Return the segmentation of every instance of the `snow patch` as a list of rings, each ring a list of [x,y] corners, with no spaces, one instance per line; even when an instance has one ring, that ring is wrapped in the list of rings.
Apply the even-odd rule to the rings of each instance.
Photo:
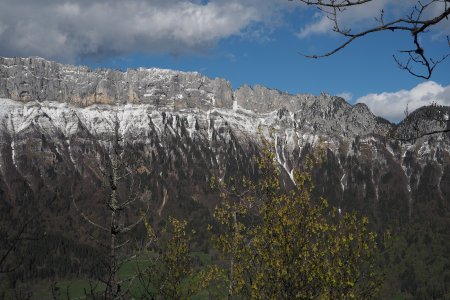
[[[341,178],[340,181],[341,186],[343,193],[345,190],[344,179],[346,174],[344,173]]]
[[[233,110],[236,111],[237,111],[238,107],[237,100],[234,100],[233,103]]]
[[[278,150],[278,140],[279,138],[277,134],[275,134],[275,147],[276,157],[277,161],[280,165],[286,172],[289,176],[294,185],[297,185],[295,181],[294,174],[294,169],[289,170],[287,164],[286,159],[284,153],[284,143],[281,143],[281,147],[280,145],[281,151],[281,155],[283,158],[283,162],[281,159],[280,154]]]
[[[12,161],[17,170],[19,169],[18,166],[16,158],[16,152],[14,138],[11,142],[11,147],[12,157]]]

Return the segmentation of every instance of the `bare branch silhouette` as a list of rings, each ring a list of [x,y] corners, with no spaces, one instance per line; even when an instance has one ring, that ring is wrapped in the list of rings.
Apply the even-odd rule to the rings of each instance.
[[[297,0],[307,5],[313,6],[320,10],[333,24],[332,31],[346,37],[346,40],[335,48],[322,54],[303,54],[305,57],[314,59],[328,57],[340,51],[359,38],[378,32],[388,31],[393,32],[406,32],[410,34],[415,48],[408,50],[400,50],[398,54],[407,56],[402,59],[397,55],[393,55],[394,60],[400,69],[405,70],[410,74],[417,77],[425,79],[431,78],[434,69],[448,57],[450,53],[447,53],[438,58],[434,58],[426,53],[425,48],[422,44],[420,37],[428,32],[430,28],[444,21],[448,20],[450,13],[450,0],[430,0],[425,3],[418,1],[410,7],[409,13],[400,18],[395,18],[387,21],[385,11],[381,10],[379,16],[374,19],[379,24],[354,33],[351,29],[342,28],[341,23],[339,18],[341,13],[352,7],[366,5],[375,0],[318,0],[314,1],[304,0]],[[435,5],[442,5],[442,11],[436,12]],[[447,35],[447,43],[450,48],[449,38]],[[416,68],[420,69],[418,72]]]
[[[136,185],[135,180],[136,171],[130,167],[131,163],[126,159],[124,143],[127,141],[119,130],[120,125],[117,110],[114,119],[110,125],[113,134],[108,155],[102,160],[100,160],[98,168],[102,175],[102,185],[107,195],[103,204],[109,217],[108,224],[101,224],[85,214],[73,198],[73,203],[75,208],[79,214],[89,225],[106,233],[105,242],[91,236],[96,242],[108,251],[107,257],[107,261],[105,265],[107,272],[105,279],[98,279],[106,285],[104,293],[105,299],[123,299],[130,289],[124,285],[124,283],[133,281],[133,276],[124,280],[119,280],[118,273],[124,262],[129,260],[123,256],[127,254],[123,248],[130,244],[130,239],[123,240],[124,234],[129,232],[135,228],[141,223],[147,215],[150,209],[150,193],[147,191],[142,192],[140,183]],[[125,224],[124,217],[125,211],[130,209],[132,205],[138,201],[146,205],[145,211],[129,224]],[[125,194],[119,192],[125,190]]]

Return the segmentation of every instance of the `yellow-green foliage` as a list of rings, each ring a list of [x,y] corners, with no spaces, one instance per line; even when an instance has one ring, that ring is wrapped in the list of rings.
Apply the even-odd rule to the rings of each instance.
[[[275,154],[270,150],[274,148],[267,140],[263,139],[264,146],[261,157],[258,162],[261,178],[255,183],[246,178],[240,180],[232,179],[227,184],[214,178],[213,185],[221,191],[221,201],[213,214],[220,225],[219,234],[213,235],[214,246],[222,253],[224,259],[228,264],[228,298],[273,299],[366,299],[374,296],[380,281],[374,270],[374,254],[377,249],[376,234],[368,230],[368,219],[359,217],[354,213],[339,213],[335,208],[329,208],[326,200],[322,198],[319,202],[311,200],[311,193],[314,187],[312,177],[314,167],[321,163],[323,155],[321,151],[307,158],[303,169],[294,173],[296,187],[287,192],[280,179],[280,172],[275,162]]]
[[[155,243],[159,253],[151,252],[148,259],[148,266],[140,273],[139,280],[147,297],[153,299],[188,299],[199,290],[199,286],[193,282],[196,276],[191,254],[190,247],[190,236],[186,230],[187,222],[183,220],[179,220],[169,216],[169,225],[163,230],[161,238]],[[146,220],[144,224],[146,228],[149,241],[155,242],[156,238],[154,232]]]
[[[162,255],[162,259],[166,269],[166,277],[165,279],[166,283],[163,287],[166,295],[173,299],[180,299],[192,293],[191,286],[183,285],[183,280],[192,274],[193,269],[189,246],[190,238],[186,233],[186,228],[187,222],[170,217],[169,222],[171,229],[170,236],[167,242],[166,248]]]

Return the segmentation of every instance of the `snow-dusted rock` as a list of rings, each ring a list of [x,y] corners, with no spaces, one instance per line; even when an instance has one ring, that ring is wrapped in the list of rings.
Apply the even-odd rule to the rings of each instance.
[[[88,177],[90,183],[100,179],[95,167],[106,157],[111,143],[114,124],[118,122],[123,144],[134,165],[143,171],[142,176],[156,195],[161,195],[164,188],[168,190],[168,201],[184,199],[188,193],[200,193],[214,172],[219,172],[223,176],[241,174],[257,176],[257,168],[253,158],[260,150],[260,132],[268,138],[272,135],[276,159],[282,170],[287,184],[295,184],[293,170],[301,166],[302,160],[312,147],[321,145],[327,148],[327,159],[317,174],[317,186],[319,191],[342,209],[355,206],[365,209],[384,209],[394,204],[395,209],[410,215],[417,200],[431,184],[437,192],[436,198],[444,200],[449,198],[450,158],[449,134],[436,134],[405,142],[391,138],[410,136],[419,128],[421,133],[443,127],[436,117],[443,119],[450,113],[449,107],[423,108],[397,126],[372,114],[365,104],[350,105],[341,98],[324,94],[317,96],[305,94],[293,95],[260,86],[244,86],[233,92],[228,81],[221,79],[210,79],[197,73],[155,69],[140,69],[123,72],[112,70],[91,70],[85,67],[63,65],[38,58],[0,58],[0,192],[4,189],[8,198],[18,197],[16,182],[24,182],[34,191],[41,189],[53,190],[64,184],[61,173],[74,180],[74,186],[82,186]],[[158,201],[164,200],[159,196],[155,196]]]

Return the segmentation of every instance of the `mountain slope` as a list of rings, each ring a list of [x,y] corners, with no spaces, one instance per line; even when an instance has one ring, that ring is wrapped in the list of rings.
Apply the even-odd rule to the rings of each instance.
[[[244,86],[234,91],[224,79],[210,79],[199,74],[155,69],[141,69],[122,72],[64,65],[37,58],[0,58],[0,190],[2,219],[20,218],[25,213],[49,206],[40,217],[40,226],[46,226],[75,238],[84,238],[76,229],[83,226],[73,204],[74,198],[82,208],[95,213],[101,221],[105,195],[102,189],[101,167],[109,157],[114,125],[118,123],[128,168],[138,170],[135,180],[141,183],[140,187],[151,192],[152,220],[156,223],[167,214],[187,216],[197,228],[203,228],[218,198],[208,187],[212,176],[234,176],[245,175],[258,178],[258,170],[254,158],[262,148],[260,134],[273,137],[274,150],[287,186],[294,184],[292,170],[301,166],[303,157],[315,147],[326,147],[326,160],[316,172],[316,196],[325,195],[332,204],[344,210],[356,209],[370,216],[378,228],[403,226],[427,210],[426,217],[437,215],[444,218],[450,216],[450,137],[448,133],[431,135],[404,142],[391,136],[407,137],[439,127],[433,116],[449,114],[449,107],[424,107],[396,125],[373,115],[364,104],[351,105],[340,98],[324,94],[317,96],[304,94],[292,95],[260,86]],[[199,238],[197,247],[206,247]]]

